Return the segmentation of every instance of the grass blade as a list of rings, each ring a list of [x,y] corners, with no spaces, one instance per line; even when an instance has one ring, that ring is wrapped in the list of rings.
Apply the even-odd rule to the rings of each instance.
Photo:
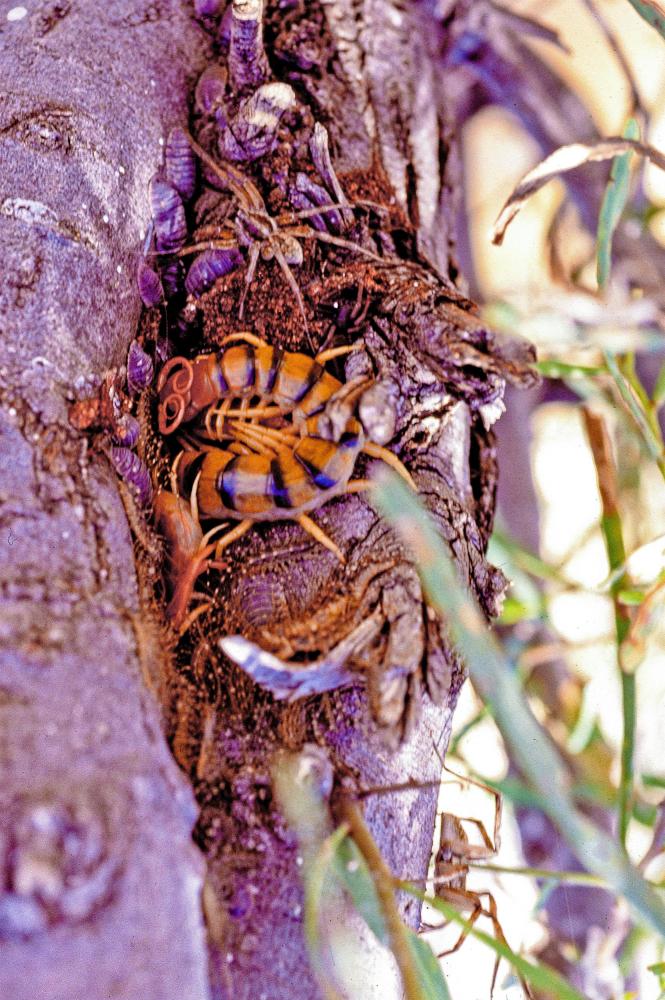
[[[610,276],[612,243],[613,235],[623,213],[629,195],[631,151],[616,157],[612,164],[610,176],[604,195],[599,215],[597,235],[597,281],[600,289],[604,289]],[[624,138],[639,140],[639,127],[635,118],[630,118],[623,132]]]
[[[455,564],[420,500],[392,473],[382,470],[375,483],[374,501],[411,551],[429,601],[445,617],[456,644],[466,661],[474,686],[489,706],[516,763],[532,786],[543,797],[545,810],[567,840],[584,867],[607,881],[619,895],[625,897],[643,921],[665,937],[665,905],[658,894],[632,866],[623,848],[576,810],[572,799],[569,776],[559,757],[538,724],[525,699],[519,683],[496,640],[491,634],[475,601],[459,581]]]
[[[646,0],[627,0],[639,15],[642,18],[649,24],[665,39],[665,13],[660,4]]]
[[[513,951],[505,944],[466,921],[452,905],[438,898],[427,895],[409,883],[399,883],[399,887],[427,903],[444,915],[448,921],[455,922],[468,931],[469,935],[481,941],[498,955],[504,958],[527,980],[546,995],[561,1000],[586,1000],[580,993],[553,970],[547,967],[535,965]]]

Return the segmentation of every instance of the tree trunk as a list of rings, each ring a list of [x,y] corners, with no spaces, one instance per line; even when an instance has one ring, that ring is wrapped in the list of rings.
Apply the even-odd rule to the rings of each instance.
[[[168,0],[145,6],[115,0],[90,10],[47,4],[3,27],[1,70],[8,99],[2,111],[0,233],[4,255],[0,493],[4,549],[1,635],[5,664],[0,699],[3,716],[4,893],[0,901],[0,993],[17,997],[316,997],[302,937],[298,849],[274,810],[269,771],[275,752],[315,741],[327,749],[337,774],[359,788],[436,777],[463,673],[439,623],[426,608],[414,566],[363,495],[336,498],[316,518],[347,557],[343,568],[296,525],[261,525],[225,553],[230,565],[215,594],[215,607],[177,644],[152,609],[149,558],[136,579],[129,528],[108,463],[67,421],[67,401],[123,358],[140,314],[133,276],[148,220],[147,185],[161,158],[160,138],[172,124],[184,124],[193,82],[210,56],[210,40],[181,6]],[[315,121],[328,128],[336,172],[349,199],[381,201],[390,217],[380,233],[389,268],[340,252],[322,267],[322,248],[313,248],[295,274],[317,348],[332,307],[338,329],[364,341],[364,358],[380,381],[393,388],[394,448],[408,467],[488,616],[495,612],[504,580],[483,559],[493,515],[496,467],[490,422],[506,377],[525,380],[529,351],[493,337],[455,286],[453,223],[460,193],[459,168],[427,6],[372,0],[269,4],[265,24],[271,77],[291,84],[298,101],[283,121],[276,146],[246,168],[268,200],[279,167],[291,175],[307,161]],[[284,707],[217,652],[217,637],[239,632],[273,653],[322,657],[369,618],[377,627],[348,663],[359,683]],[[292,293],[274,262],[260,265],[242,324],[235,318],[246,272],[228,277],[200,305],[207,344],[232,328],[250,328],[277,344],[309,351]],[[430,858],[435,792],[416,790],[368,799],[364,815],[389,865],[398,875],[423,876]],[[187,836],[196,816],[188,783],[179,775],[160,731],[160,709],[178,762],[192,779],[199,805],[195,850]],[[343,325],[338,304],[357,296],[364,309]],[[366,996],[386,995],[370,981],[373,945],[368,938]],[[237,100],[257,84],[236,69]],[[416,927],[419,908],[403,900],[405,919]],[[202,909],[209,923],[206,959]]]

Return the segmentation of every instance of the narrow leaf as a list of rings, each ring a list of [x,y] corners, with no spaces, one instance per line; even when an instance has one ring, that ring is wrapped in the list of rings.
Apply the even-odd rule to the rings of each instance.
[[[535,965],[511,949],[503,942],[482,931],[461,916],[453,905],[437,897],[428,896],[408,883],[399,883],[401,888],[429,904],[443,914],[447,920],[458,924],[467,930],[470,935],[479,940],[498,955],[506,959],[521,976],[546,995],[561,1000],[584,1000],[583,995],[567,982],[557,973],[548,967]]]
[[[654,387],[652,399],[653,403],[656,408],[660,408],[665,401],[665,362],[661,367]]]
[[[612,243],[613,235],[622,215],[629,195],[630,173],[630,163],[633,153],[629,152],[615,158],[613,162],[609,181],[604,194],[599,216],[597,236],[597,280],[599,288],[604,289],[610,276]],[[637,140],[639,136],[639,127],[635,119],[631,118],[627,123],[623,134],[625,138]]]
[[[338,843],[334,858],[334,868],[338,879],[350,895],[356,910],[363,918],[377,938],[384,945],[388,945],[388,933],[383,912],[373,879],[364,858],[352,838],[346,837]]]
[[[627,0],[638,14],[649,24],[658,31],[661,37],[665,38],[665,9],[662,4],[654,0]]]
[[[514,190],[499,213],[492,232],[492,242],[499,246],[502,242],[507,228],[529,198],[551,180],[587,163],[611,159],[620,154],[633,151],[647,158],[661,169],[665,171],[665,155],[654,147],[640,141],[619,137],[609,137],[596,143],[587,144],[577,143],[561,147],[526,174]]]
[[[451,1000],[450,994],[439,963],[430,945],[421,937],[409,929],[407,933],[407,940],[418,976],[425,1000]]]
[[[393,473],[383,469],[376,479],[373,499],[411,551],[429,601],[444,616],[454,640],[465,660],[474,686],[489,706],[516,763],[531,785],[542,797],[545,810],[566,838],[580,861],[588,870],[606,879],[618,894],[625,897],[644,921],[660,934],[665,936],[665,905],[658,894],[631,864],[623,848],[574,807],[568,772],[535,718],[523,694],[520,684],[495,637],[491,633],[474,599],[460,582],[455,564],[422,503]]]

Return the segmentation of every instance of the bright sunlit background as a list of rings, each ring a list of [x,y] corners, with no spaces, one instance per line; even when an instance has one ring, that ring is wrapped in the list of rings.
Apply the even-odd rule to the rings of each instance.
[[[572,290],[554,282],[548,266],[547,232],[567,193],[561,181],[551,183],[529,200],[498,248],[491,245],[489,233],[499,210],[521,177],[542,158],[537,146],[508,111],[495,107],[479,112],[465,129],[464,144],[467,207],[477,291],[492,318],[509,316],[512,325],[537,345],[540,358],[592,366],[602,362],[602,349],[654,348],[642,325],[652,305],[633,298],[623,286],[611,282],[603,297],[597,297],[593,267],[581,272],[582,289]],[[617,786],[623,716],[612,603],[608,590],[608,561],[599,524],[602,512],[594,462],[577,402],[551,400],[538,403],[530,415],[530,465],[537,502],[539,554],[560,576],[545,585],[550,642],[582,685],[582,706],[577,723],[562,741],[573,752],[584,748],[595,725],[614,758],[608,777]],[[619,61],[586,0],[540,0],[502,4],[557,29],[568,54],[541,40],[527,43],[558,72],[585,103],[601,135],[620,135],[630,112],[630,88]],[[603,410],[617,450],[623,526],[632,584],[648,589],[665,569],[665,487],[659,470],[643,456],[622,415],[607,402]],[[651,121],[646,141],[665,149],[665,43],[624,0],[599,0],[597,7],[615,33]],[[665,703],[665,613],[661,602],[638,673],[635,775],[665,777],[663,710]],[[537,918],[539,891],[533,879],[508,874],[492,877],[477,873],[469,876],[469,887],[492,890],[510,947],[527,952],[541,943],[546,932]],[[507,761],[501,738],[468,684],[455,714],[455,733],[465,733],[451,762],[491,780],[506,778]],[[481,944],[468,939],[458,953],[442,960],[452,997],[487,999],[495,957]],[[494,806],[492,795],[482,789],[445,784],[439,808],[460,815],[480,818],[491,834]],[[663,959],[652,937],[638,939],[631,996],[652,1000],[662,996],[657,977],[645,967]],[[649,228],[665,245],[665,173],[648,166],[644,189],[652,205]],[[523,866],[514,818],[506,801],[501,834],[502,848],[496,862],[504,866]],[[593,256],[593,240],[567,221],[565,251],[572,262]],[[627,844],[636,864],[650,845],[652,829],[632,819]],[[514,1000],[524,994],[509,969],[502,963],[494,996]],[[453,927],[428,936],[437,953],[453,945],[458,935]],[[608,957],[608,990],[597,998],[615,997],[621,977],[612,957]],[[663,789],[640,787],[645,802],[659,803]],[[665,866],[656,859],[646,871],[652,879],[662,878]],[[581,963],[592,960],[593,942],[589,941],[586,955],[570,956]],[[423,919],[434,924],[438,917],[431,911]],[[512,476],[504,461],[501,476]]]

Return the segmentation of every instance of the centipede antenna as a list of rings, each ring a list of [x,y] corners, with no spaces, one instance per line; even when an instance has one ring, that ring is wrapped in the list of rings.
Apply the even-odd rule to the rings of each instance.
[[[404,479],[414,492],[417,492],[417,487],[409,472],[396,455],[388,449],[373,442],[366,441],[363,446],[362,451],[374,458],[382,460],[392,468]]]

